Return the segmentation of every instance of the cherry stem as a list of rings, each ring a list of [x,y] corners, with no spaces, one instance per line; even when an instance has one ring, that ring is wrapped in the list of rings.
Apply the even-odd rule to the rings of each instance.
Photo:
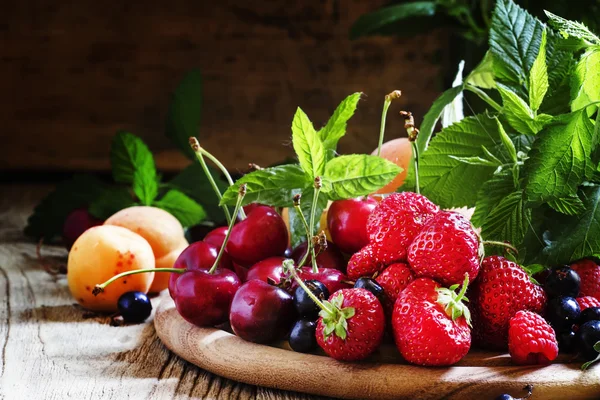
[[[100,293],[102,293],[106,287],[115,281],[126,276],[138,274],[142,273],[161,272],[182,273],[187,270],[184,268],[151,268],[145,269],[132,270],[124,272],[114,276],[105,282],[101,284],[96,285],[92,292],[93,295],[96,296]]]
[[[217,268],[224,253],[234,225],[235,223],[235,219],[231,219],[228,226],[227,232],[222,245],[216,258],[211,268],[208,272],[209,274],[213,274]],[[247,188],[245,183],[240,185],[238,196],[234,210],[233,215],[238,215],[239,210],[241,209],[241,205]]]
[[[307,250],[307,254],[310,249],[312,265],[312,269],[313,273],[317,273],[318,269],[314,250],[314,246],[312,244],[312,239],[314,232],[316,208],[320,191],[322,187],[322,182],[321,177],[317,176],[314,180],[314,184],[313,201],[311,206],[310,223],[310,236],[308,237]]]
[[[301,195],[297,194],[294,198],[294,207],[305,228],[306,233],[307,237],[307,248],[302,258],[298,263],[298,267],[302,267],[305,264],[308,257],[310,248],[311,244],[310,229],[305,217],[301,209],[300,204]]]
[[[293,264],[293,260],[286,260],[283,262],[284,266],[284,270],[288,270],[290,274],[297,283],[317,305],[321,309],[327,312],[331,312],[330,308],[325,305],[307,286],[297,274]]]
[[[380,156],[384,138],[385,129],[387,113],[392,101],[393,100],[398,98],[401,96],[401,92],[398,90],[394,90],[394,91],[386,95],[384,99],[384,103],[382,112],[381,121],[379,140],[377,152],[377,156]]]
[[[505,242],[495,241],[483,241],[484,246],[485,245],[489,245],[502,247],[515,253],[516,254],[518,254],[518,250],[513,246],[510,244]]]
[[[415,179],[415,192],[420,195],[419,170],[418,166],[419,162],[419,151],[416,142],[419,132],[419,130],[415,127],[414,122],[414,118],[411,112],[404,111],[400,111],[400,115],[405,118],[405,129],[407,130],[409,143],[411,143],[414,161]]]
[[[222,198],[222,195],[212,175],[209,170],[207,165],[204,159],[199,142],[195,137],[190,137],[189,140],[190,145],[200,163],[203,170],[212,187],[220,202]],[[230,223],[232,219],[228,206],[224,205],[222,206],[227,222]]]

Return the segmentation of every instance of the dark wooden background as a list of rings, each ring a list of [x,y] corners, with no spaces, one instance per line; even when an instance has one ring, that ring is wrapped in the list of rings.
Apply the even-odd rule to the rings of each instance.
[[[361,91],[366,94],[340,146],[341,153],[369,152],[376,146],[383,95],[394,89],[401,89],[405,97],[390,110],[395,114],[400,108],[411,109],[419,120],[442,88],[441,69],[448,56],[446,33],[441,31],[408,39],[378,37],[349,41],[348,28],[361,15],[380,6],[384,1],[301,0],[244,2],[239,0],[101,1],[2,1],[0,20],[0,171],[106,170],[109,166],[108,155],[111,137],[119,129],[127,129],[143,137],[156,154],[159,168],[175,171],[188,163],[170,144],[164,135],[164,122],[170,95],[185,72],[194,67],[201,68],[204,80],[204,105],[200,136],[202,143],[232,169],[242,169],[251,161],[263,166],[278,161],[293,153],[289,144],[291,119],[297,106],[301,106],[318,126],[322,125],[341,99],[352,92]],[[388,138],[403,134],[402,123],[398,118],[390,117]]]

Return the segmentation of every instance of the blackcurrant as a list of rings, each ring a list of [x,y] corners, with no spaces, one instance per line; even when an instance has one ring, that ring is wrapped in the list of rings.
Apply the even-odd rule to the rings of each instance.
[[[316,320],[320,310],[316,303],[312,300],[302,287],[298,286],[294,292],[294,305],[299,315],[306,318]],[[327,300],[329,296],[329,292],[326,286],[322,283],[316,280],[306,280],[304,282],[314,295],[321,300]]]
[[[578,322],[580,324],[584,324],[585,322],[592,321],[600,321],[600,307],[589,307],[582,311]]]
[[[513,399],[515,398],[508,394],[501,394],[494,399],[497,400],[515,400]]]
[[[565,296],[572,297],[577,297],[579,294],[581,281],[577,272],[573,270],[568,266],[564,266],[552,270],[546,279],[545,285],[544,287],[547,294],[551,297]]]
[[[546,312],[546,318],[556,331],[561,332],[565,330],[570,330],[573,324],[578,322],[580,314],[580,308],[574,297],[561,296],[553,299],[549,301]]]
[[[147,319],[151,313],[152,309],[152,305],[147,295],[142,292],[135,291],[125,293],[119,297],[117,306],[120,313],[124,320],[129,323],[140,323]]]
[[[596,343],[600,340],[600,321],[588,321],[580,326],[577,333],[578,337],[578,341],[579,351],[582,356],[587,360],[592,360],[598,356],[598,352],[593,348]]]
[[[315,334],[317,322],[307,319],[299,319],[294,325],[290,333],[289,342],[290,346],[294,351],[304,353],[310,352],[317,347],[317,343]]]
[[[373,294],[379,299],[383,299],[384,294],[384,290],[380,284],[376,281],[374,279],[365,277],[360,277],[355,283],[354,288],[361,288],[365,289],[369,291]]]
[[[575,351],[577,342],[577,337],[576,333],[572,330],[567,330],[557,334],[557,338],[560,352],[565,353],[571,353]]]

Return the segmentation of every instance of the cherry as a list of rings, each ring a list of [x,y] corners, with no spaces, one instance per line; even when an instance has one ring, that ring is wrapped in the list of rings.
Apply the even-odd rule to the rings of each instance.
[[[245,280],[249,281],[253,279],[257,279],[269,283],[269,279],[275,283],[275,284],[279,283],[283,276],[283,269],[282,264],[285,259],[284,257],[270,257],[255,264],[249,269]]]
[[[84,208],[74,210],[69,213],[64,222],[62,235],[65,246],[69,249],[80,235],[88,229],[95,226],[102,225],[103,221],[94,217]]]
[[[243,282],[248,281],[247,276],[249,269],[248,267],[245,267],[235,262],[232,262],[234,271],[238,276],[241,280]]]
[[[295,311],[292,296],[285,290],[262,281],[254,279],[246,282],[239,288],[232,301],[229,318],[232,330],[238,336],[245,340],[257,343],[267,343],[284,337],[289,331],[291,325],[295,319]]]
[[[205,242],[213,245],[220,249],[224,241],[227,234],[228,226],[223,226],[214,229],[207,233],[203,240]]]
[[[251,210],[246,219],[239,222],[231,229],[230,239],[226,247],[228,253],[233,261],[243,266],[248,267],[262,260],[272,256],[279,256],[283,255],[288,245],[289,238],[287,229],[285,223],[281,217],[273,208],[265,206],[257,206]]]
[[[345,200],[336,200],[330,205],[327,216],[327,222],[331,237],[333,242],[345,253],[352,254],[358,251],[369,243],[369,237],[366,227],[369,215],[378,203],[374,198],[369,197],[365,198],[357,198]]]
[[[318,251],[320,250],[316,247],[314,251],[319,253],[316,258],[318,268],[327,268],[336,269],[344,272],[347,264],[341,252],[335,244],[327,240],[327,246],[325,250]],[[308,244],[307,242],[303,242],[294,249],[290,257],[297,263],[303,258],[307,250]],[[306,265],[310,265],[312,261],[310,254],[306,261]]]
[[[243,205],[243,209],[246,214],[250,214],[252,211],[258,207],[263,206],[268,207],[268,206],[258,203],[251,203],[244,206]]]
[[[298,273],[298,276],[303,280],[315,280],[321,282],[327,287],[329,293],[333,293],[340,289],[353,287],[347,282],[348,279],[346,275],[339,270],[326,268],[320,268],[317,272],[313,272],[311,267],[302,267]],[[296,282],[291,286],[295,288]]]

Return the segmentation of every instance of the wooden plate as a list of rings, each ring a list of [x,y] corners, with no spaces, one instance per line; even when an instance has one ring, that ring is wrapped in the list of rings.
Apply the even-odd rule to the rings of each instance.
[[[586,371],[580,371],[580,361],[570,362],[567,358],[545,367],[513,366],[508,355],[472,350],[460,363],[448,368],[428,368],[409,365],[402,361],[396,349],[391,345],[384,345],[368,362],[356,363],[338,362],[324,355],[297,353],[285,348],[288,344],[282,343],[278,347],[254,344],[243,340],[223,330],[212,328],[199,328],[183,320],[175,310],[173,302],[168,295],[163,295],[161,303],[156,311],[154,322],[159,337],[168,348],[184,359],[208,371],[227,378],[249,384],[320,395],[352,399],[396,399],[400,398],[417,399],[491,399],[502,393],[509,392],[514,396],[524,394],[523,387],[528,383],[534,385],[534,400],[552,400],[600,399],[600,366],[593,367]]]

